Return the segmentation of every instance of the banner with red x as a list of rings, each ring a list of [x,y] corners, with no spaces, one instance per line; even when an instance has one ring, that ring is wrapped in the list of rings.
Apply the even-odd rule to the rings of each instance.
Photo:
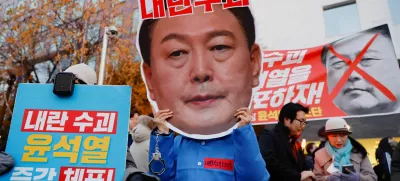
[[[349,114],[348,110],[335,103],[335,99],[339,98],[345,101],[351,101],[349,97],[338,96],[349,81],[353,73],[358,73],[358,76],[370,84],[368,86],[374,87],[388,98],[384,101],[398,102],[394,92],[386,86],[388,85],[381,83],[379,77],[373,76],[370,67],[368,69],[364,68],[362,61],[369,56],[367,52],[372,52],[377,53],[376,48],[381,49],[386,49],[394,44],[388,45],[385,47],[378,47],[383,43],[391,43],[391,39],[389,29],[387,25],[382,25],[350,36],[334,42],[333,43],[311,48],[293,50],[263,51],[263,59],[259,85],[253,93],[253,116],[255,119],[253,124],[269,124],[277,122],[281,108],[288,102],[296,102],[308,106],[311,111],[305,116],[309,120],[315,120],[324,119],[332,117],[359,117],[383,114],[395,114],[379,110],[368,114],[363,113],[357,114]],[[389,52],[391,58],[379,61],[379,65],[390,63],[394,68],[392,73],[400,75],[400,70],[397,60],[396,56],[394,52],[386,51],[385,58]],[[343,73],[335,72],[339,75],[333,78],[329,78],[327,69],[332,68],[332,72],[337,70],[331,66],[336,62],[345,62],[344,66],[339,69]],[[353,92],[352,95],[362,95],[370,94],[369,90],[362,92]],[[348,54],[357,54],[353,60],[347,57]],[[333,62],[327,63],[328,59],[328,53],[331,58],[328,60]],[[339,48],[343,45],[347,45],[345,49]],[[366,41],[366,43],[355,42],[353,41]],[[354,38],[355,37],[362,37],[362,39]]]
[[[386,96],[391,100],[393,101],[397,101],[397,100],[394,94],[386,87],[359,67],[358,66],[368,49],[374,41],[379,35],[380,34],[375,34],[367,44],[357,56],[353,63],[351,60],[335,51],[332,46],[332,44],[328,45],[330,51],[337,57],[344,61],[349,66],[348,70],[344,73],[342,77],[339,81],[336,86],[332,91],[330,95],[331,99],[334,100],[339,92],[342,88],[352,73],[354,71],[358,73],[378,89]]]

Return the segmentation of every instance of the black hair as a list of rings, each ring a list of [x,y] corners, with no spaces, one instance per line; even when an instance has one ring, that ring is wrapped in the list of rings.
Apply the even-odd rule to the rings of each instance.
[[[282,123],[283,123],[285,118],[289,118],[291,120],[291,124],[293,122],[297,115],[297,112],[302,111],[306,113],[307,115],[309,112],[309,108],[302,105],[298,103],[296,103],[290,102],[283,106],[279,114],[279,122]]]
[[[352,137],[348,136],[348,138],[350,141],[353,147],[352,152],[355,153],[359,153],[361,154],[363,159],[368,155],[368,154],[364,146],[354,139]]]
[[[130,118],[134,117],[135,113],[139,114],[137,115],[141,115],[141,114],[136,108],[132,108],[130,112]]]
[[[392,137],[386,137],[382,139],[381,139],[379,143],[378,148],[382,150],[383,152],[387,152],[388,153],[392,156],[394,151],[393,150],[389,142],[389,139],[392,139]]]
[[[236,17],[243,29],[244,34],[245,33],[248,45],[249,51],[255,42],[255,25],[254,18],[249,8],[250,7],[235,7],[233,8],[229,8],[228,10]],[[143,59],[146,64],[150,66],[151,44],[151,36],[153,28],[158,19],[147,19],[142,22],[142,24],[139,33],[139,41],[140,51]],[[225,0],[221,1],[225,3]]]
[[[311,150],[314,145],[317,145],[314,143],[309,143],[308,145],[307,143],[306,150],[308,155],[312,155],[313,153]]]
[[[379,148],[377,148],[375,153],[375,157],[378,162],[381,160],[382,160],[382,156],[385,155],[383,151]]]
[[[385,37],[389,38],[391,41],[391,37],[389,29],[387,25],[383,25],[376,27],[356,34],[356,36],[360,34],[369,33],[378,33],[384,36]],[[330,52],[329,47],[329,45],[334,46],[334,44],[347,39],[347,37],[342,39],[341,39],[327,45],[323,47],[323,49],[321,55],[321,60],[322,64],[326,67],[326,63],[327,53]]]
[[[318,131],[318,136],[321,137],[326,137],[325,134],[325,126],[322,126]]]

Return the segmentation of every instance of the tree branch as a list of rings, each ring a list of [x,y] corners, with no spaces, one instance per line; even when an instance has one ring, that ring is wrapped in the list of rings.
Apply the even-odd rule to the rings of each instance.
[[[49,77],[47,81],[46,82],[46,83],[50,83],[50,81],[52,77],[53,74],[57,68],[57,66],[59,62],[58,60],[55,65],[53,62],[53,68],[49,75]]]

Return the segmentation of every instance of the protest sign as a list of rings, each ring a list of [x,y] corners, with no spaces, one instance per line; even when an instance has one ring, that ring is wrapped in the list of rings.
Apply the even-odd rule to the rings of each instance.
[[[167,124],[172,130],[184,136],[197,139],[210,139],[224,136],[230,134],[235,127],[238,120],[234,116],[238,109],[247,107],[251,104],[252,88],[257,86],[259,67],[261,60],[261,53],[259,47],[255,42],[255,27],[248,0],[235,1],[209,0],[168,1],[158,0],[141,0],[139,5],[143,21],[140,20],[136,46],[142,58],[141,67],[142,77],[146,85],[148,99],[156,112],[168,109],[173,113]],[[232,20],[221,23],[213,23],[220,21],[220,17]]]
[[[297,102],[310,106],[310,112],[307,116],[308,120],[326,119],[332,117],[356,117],[393,114],[400,112],[400,107],[398,99],[400,95],[400,85],[394,82],[400,73],[399,64],[396,57],[389,30],[388,25],[381,25],[333,42],[329,44],[316,47],[296,50],[281,50],[275,51],[267,50],[263,51],[262,67],[259,86],[253,98],[254,102],[254,124],[262,124],[277,123],[279,111],[283,105],[289,102]]]
[[[236,127],[232,116],[236,110],[254,103],[253,112],[254,119],[253,124],[266,124],[277,123],[280,109],[285,104],[289,102],[297,102],[310,107],[310,112],[307,116],[308,120],[316,120],[334,117],[355,117],[398,113],[399,105],[397,99],[400,94],[400,89],[393,81],[400,70],[395,54],[388,27],[384,25],[367,30],[329,44],[315,47],[292,50],[261,50],[259,83],[252,87],[252,94],[246,84],[240,85],[242,80],[252,82],[251,76],[240,76],[241,73],[255,71],[254,52],[247,57],[242,57],[245,53],[231,45],[229,40],[204,45],[204,49],[217,50],[219,56],[226,55],[221,61],[212,54],[197,48],[193,43],[197,37],[201,35],[200,29],[204,29],[204,23],[200,23],[201,19],[197,19],[202,13],[211,16],[221,9],[226,10],[236,17],[235,8],[248,6],[247,1],[240,1],[237,7],[225,7],[228,1],[208,1],[200,7],[201,1],[180,1],[176,4],[163,1],[141,0],[140,4],[143,21],[140,22],[139,36],[136,44],[142,59],[142,77],[146,85],[149,100],[156,112],[165,109],[171,110],[174,114],[168,121],[167,126],[182,135],[198,139],[209,139],[223,136],[228,134]],[[252,41],[252,27],[257,26],[245,24],[249,20],[239,20],[242,24],[227,31],[231,33],[238,29],[245,32],[249,50],[254,51],[258,43]],[[230,37],[227,32],[214,32],[212,37]],[[215,62],[229,62],[232,61],[239,62],[236,66],[225,64],[217,67]],[[215,29],[224,29],[223,24],[207,24]],[[249,70],[246,64],[239,64],[244,60],[254,67]],[[182,10],[182,14],[178,15],[172,14],[178,11]],[[229,106],[224,107],[224,100],[228,101]],[[178,22],[186,26],[178,27]],[[236,55],[230,58],[230,52]],[[235,70],[239,66],[243,68]],[[227,80],[236,80],[231,82]]]
[[[122,180],[125,168],[127,145],[127,131],[129,116],[131,92],[131,88],[127,86],[100,86],[76,85],[72,97],[59,97],[53,94],[53,84],[19,84],[15,104],[6,152],[10,153],[16,161],[15,167],[5,175],[1,176],[0,180],[57,180],[61,181],[72,180],[83,180],[92,179],[108,181],[117,181]]]

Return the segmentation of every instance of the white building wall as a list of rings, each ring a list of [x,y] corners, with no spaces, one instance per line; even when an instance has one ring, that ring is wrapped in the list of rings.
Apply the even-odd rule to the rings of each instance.
[[[325,31],[325,26],[323,12],[323,6],[330,5],[342,2],[347,0],[251,0],[250,4],[253,10],[254,15],[256,19],[256,23],[258,42],[265,48],[269,50],[297,49],[313,47],[334,41],[350,34],[331,37],[327,37]],[[400,25],[393,25],[390,12],[388,5],[388,0],[356,0],[361,27],[361,31],[373,27],[384,24],[388,24],[390,29],[397,56],[400,59]]]

